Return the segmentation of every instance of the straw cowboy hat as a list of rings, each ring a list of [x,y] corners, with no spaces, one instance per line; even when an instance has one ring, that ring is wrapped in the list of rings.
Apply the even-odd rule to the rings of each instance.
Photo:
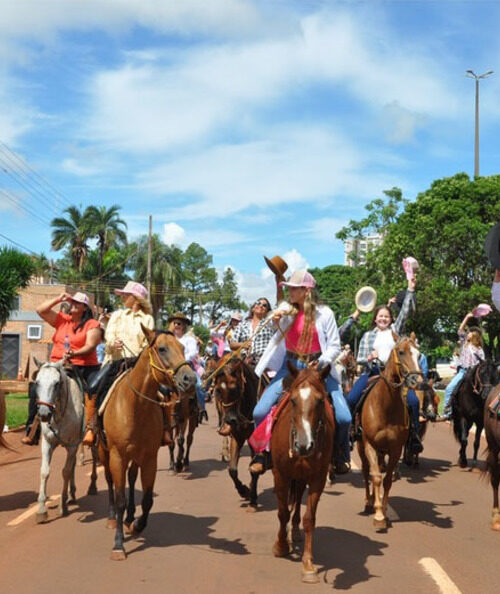
[[[145,286],[137,282],[132,281],[128,281],[123,289],[115,289],[115,293],[119,295],[130,294],[140,299],[146,300],[148,296],[148,292]]]
[[[369,286],[364,286],[359,289],[356,294],[355,299],[355,304],[357,309],[362,312],[365,313],[371,312],[375,307],[377,299],[377,295],[376,290]]]
[[[279,256],[277,255],[269,259],[265,255],[264,258],[266,263],[273,273],[276,276],[280,278],[284,278],[284,274],[288,267],[287,263]]]
[[[67,299],[69,300],[86,305],[88,307],[90,307],[90,301],[89,296],[82,292],[77,292],[69,298]]]
[[[490,230],[487,235],[485,242],[485,251],[488,258],[490,262],[495,269],[500,269],[500,222],[493,226]]]
[[[190,320],[184,313],[180,312],[176,312],[171,315],[170,315],[168,319],[168,323],[173,322],[171,321],[178,320],[183,322],[187,325],[191,325],[191,321]]]

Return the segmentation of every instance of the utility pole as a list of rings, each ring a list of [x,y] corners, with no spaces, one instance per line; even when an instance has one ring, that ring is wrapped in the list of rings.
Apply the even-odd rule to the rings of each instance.
[[[151,298],[151,281],[152,261],[151,263],[152,255],[152,215],[149,215],[149,224],[148,245],[147,268],[147,287],[150,300]]]
[[[475,79],[475,133],[474,156],[474,177],[476,178],[480,176],[479,169],[479,80],[485,78],[493,73],[492,69],[480,75],[477,75],[470,69],[466,71],[466,75],[470,77]]]

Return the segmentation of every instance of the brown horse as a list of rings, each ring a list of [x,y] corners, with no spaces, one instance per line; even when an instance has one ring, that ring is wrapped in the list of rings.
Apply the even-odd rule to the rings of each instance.
[[[173,402],[172,415],[173,443],[169,445],[170,459],[169,471],[174,472],[180,472],[189,470],[190,463],[189,458],[190,450],[192,445],[195,430],[198,425],[199,409],[195,390],[194,389],[187,392],[178,390],[178,395],[174,395]],[[177,446],[177,456],[174,454]]]
[[[428,421],[434,421],[437,417],[438,413],[439,397],[436,393],[433,387],[433,379],[424,382],[414,391],[419,401],[419,409],[425,413],[425,417],[420,418],[418,435],[422,442],[427,431]],[[418,466],[419,462],[419,454],[411,451],[411,435],[404,445],[403,460],[407,466]],[[403,391],[406,395],[407,390]]]
[[[302,581],[310,583],[318,583],[319,579],[312,557],[312,539],[315,526],[317,505],[324,488],[333,447],[334,435],[334,425],[333,412],[329,413],[327,406],[332,411],[324,384],[324,380],[330,371],[330,365],[320,371],[310,368],[299,371],[288,362],[293,379],[290,389],[290,401],[278,417],[274,426],[271,439],[271,450],[275,490],[278,501],[278,514],[280,525],[276,541],[273,548],[274,555],[279,557],[287,555],[290,551],[287,539],[287,526],[293,507],[291,542],[299,542],[301,538],[299,527],[301,502],[306,486],[309,486],[307,498],[307,508],[303,518],[305,541],[302,559]]]
[[[488,409],[489,404],[500,394],[500,385],[496,385],[490,392],[487,398],[484,410],[484,427],[488,446],[487,448],[486,471],[488,472],[493,492],[493,502],[491,528],[496,531],[500,531],[499,485],[500,483],[500,421],[497,415],[492,416]]]
[[[228,424],[231,428],[229,451],[229,474],[237,491],[241,497],[249,500],[250,504],[249,511],[257,509],[257,484],[259,475],[251,472],[251,481],[250,488],[242,483],[238,477],[238,465],[241,449],[252,433],[254,426],[252,413],[257,402],[259,379],[253,370],[244,362],[240,359],[234,358],[225,363],[216,373],[214,379],[214,393],[217,405],[220,410],[220,421]]]
[[[404,337],[398,340],[392,351],[384,370],[367,395],[362,408],[360,418],[362,430],[362,439],[358,443],[358,451],[361,459],[365,485],[365,513],[375,512],[373,525],[379,530],[386,530],[388,523],[386,514],[390,489],[393,481],[393,473],[401,456],[402,449],[408,438],[409,432],[409,415],[405,398],[403,394],[403,386],[415,388],[422,379],[418,362],[419,352],[408,337]],[[384,494],[381,500],[382,471],[385,467],[385,476],[383,480]],[[387,454],[388,458],[387,464],[384,459]]]
[[[125,524],[132,534],[140,534],[145,527],[153,501],[153,489],[157,468],[157,453],[161,444],[164,425],[162,407],[163,402],[158,397],[160,383],[184,390],[190,390],[195,384],[197,376],[185,360],[183,347],[171,332],[155,332],[141,326],[149,344],[142,352],[134,367],[117,380],[107,403],[103,417],[106,445],[101,440],[99,451],[108,485],[109,501],[108,527],[116,527],[114,546],[110,559],[121,560],[126,558],[124,547],[123,520],[126,505],[125,486],[127,470],[130,490]],[[142,515],[134,521],[135,508],[134,487],[139,467],[143,491]]]
[[[352,388],[356,375],[356,371],[357,365],[356,360],[352,351],[349,351],[342,361],[341,380],[343,394],[348,394]]]

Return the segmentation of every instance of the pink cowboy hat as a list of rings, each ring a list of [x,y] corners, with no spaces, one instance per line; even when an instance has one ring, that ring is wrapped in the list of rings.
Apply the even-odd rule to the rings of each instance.
[[[140,299],[148,299],[148,292],[146,288],[141,284],[137,282],[132,281],[128,281],[124,288],[120,290],[116,289],[115,293],[120,295],[125,294],[130,294]]]
[[[407,280],[413,280],[415,272],[419,266],[418,262],[414,257],[409,256],[402,261],[403,268],[406,274]]]
[[[296,270],[291,276],[289,280],[285,282],[284,281],[279,283],[280,286],[295,287],[315,288],[316,282],[313,276],[308,271],[304,270]]]
[[[480,303],[476,308],[472,310],[473,315],[477,318],[479,317],[483,317],[491,313],[492,309],[490,305],[484,303]]]
[[[76,292],[75,294],[71,296],[70,300],[79,303],[81,303],[89,307],[90,307],[90,301],[89,296],[82,292]]]

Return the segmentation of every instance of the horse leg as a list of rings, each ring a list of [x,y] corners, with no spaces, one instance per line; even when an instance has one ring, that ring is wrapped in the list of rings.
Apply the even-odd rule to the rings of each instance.
[[[479,423],[478,425],[476,422],[476,432],[474,440],[473,449],[473,466],[477,466],[477,457],[480,444],[481,435],[483,430],[483,423]]]
[[[317,507],[324,485],[324,481],[316,481],[312,484],[310,484],[306,507],[306,511],[303,518],[303,523],[305,535],[304,549],[302,559],[302,581],[306,583],[319,583],[319,578],[317,570],[313,564],[313,556],[312,552],[313,546],[313,535],[315,527],[316,513]]]
[[[53,447],[48,442],[42,432],[41,462],[40,479],[40,487],[38,499],[38,510],[36,516],[36,522],[41,523],[46,522],[48,518],[48,515],[46,507],[46,502],[47,498],[46,493],[46,487],[50,472],[50,464],[53,452]]]
[[[128,473],[129,495],[128,499],[126,519],[124,520],[125,528],[129,532],[131,532],[130,526],[134,520],[135,516],[135,484],[138,474],[138,465],[134,462],[129,466]]]
[[[486,462],[488,471],[490,475],[490,481],[493,492],[493,506],[492,511],[491,530],[500,531],[500,520],[499,497],[500,471],[500,463],[498,458],[499,454],[499,451],[493,451],[489,448]]]
[[[398,448],[390,452],[389,457],[387,464],[386,473],[383,480],[383,484],[384,490],[382,502],[382,512],[387,524],[387,510],[388,504],[389,494],[394,478],[394,471],[397,467],[401,453],[401,448]]]
[[[370,468],[370,474],[373,487],[374,508],[375,512],[373,523],[375,528],[378,530],[385,530],[387,527],[387,522],[383,511],[381,498],[380,494],[382,482],[382,474],[379,467],[377,451],[375,449],[370,443],[366,442],[365,449],[366,455],[368,459]],[[391,471],[391,482],[392,480],[392,469]]]
[[[236,489],[241,498],[245,499],[249,499],[250,495],[250,491],[248,487],[241,482],[238,477],[238,463],[240,458],[240,454],[243,442],[231,436],[230,443],[230,455],[228,471]]]
[[[274,469],[273,473],[275,478],[275,490],[278,502],[278,516],[280,524],[276,542],[273,547],[273,553],[275,557],[280,557],[288,555],[290,551],[287,539],[287,525],[290,518],[290,512],[288,504],[288,500],[290,484],[290,480],[286,479],[279,475],[278,471]]]
[[[229,437],[225,436],[226,437],[223,437],[222,445],[221,456],[222,461],[227,462],[229,462],[230,458],[229,445],[230,442]]]
[[[365,489],[365,504],[364,513],[369,514],[374,513],[374,499],[370,481],[370,465],[367,457],[365,451],[365,447],[362,440],[358,442],[358,453],[360,457],[362,464],[362,471],[364,479]]]
[[[99,457],[104,468],[105,477],[108,488],[108,517],[106,527],[112,529],[116,529],[116,515],[114,491],[113,478],[110,469],[109,451],[101,444],[98,449]]]
[[[470,426],[465,418],[462,417],[460,420],[460,445],[459,458],[458,463],[461,468],[467,468],[467,460],[466,451]]]
[[[259,477],[259,473],[250,473],[251,477],[250,488],[249,501],[249,505],[247,511],[251,512],[253,511],[257,511],[257,488]]]
[[[92,467],[90,484],[88,488],[87,495],[97,495],[97,460],[98,456],[97,451],[97,447],[94,445],[91,446],[92,462]]]
[[[77,460],[78,448],[75,449],[75,450],[73,462],[71,470],[70,479],[70,501],[75,503],[76,499],[76,492],[75,471]]]
[[[74,466],[76,463],[77,446],[70,448],[66,448],[66,460],[62,471],[63,481],[63,485],[58,512],[58,516],[68,516],[68,511],[67,503],[68,499],[68,489],[70,481],[74,472]]]
[[[121,458],[120,454],[114,449],[110,451],[110,469],[113,479],[115,491],[116,513],[116,526],[114,543],[111,555],[111,560],[126,560],[126,555],[124,545],[123,518],[126,506],[126,498],[125,491],[127,462]]]
[[[186,441],[186,453],[184,459],[184,463],[183,465],[185,470],[189,470],[190,463],[189,459],[190,451],[193,441],[194,434],[197,424],[197,419],[191,415],[188,422],[188,431]]]
[[[291,525],[291,539],[292,543],[297,543],[302,541],[302,535],[300,531],[300,520],[301,504],[304,491],[306,487],[306,481],[296,481],[295,492],[294,512],[292,516]]]
[[[77,462],[78,466],[83,466],[84,464],[85,457],[84,450],[84,446],[82,442],[79,446],[78,451]]]
[[[148,516],[153,504],[153,490],[157,469],[157,460],[156,456],[151,456],[146,463],[141,468],[141,479],[143,494],[142,503],[141,501],[142,515],[133,523],[133,534],[138,535],[143,531],[147,524]]]

